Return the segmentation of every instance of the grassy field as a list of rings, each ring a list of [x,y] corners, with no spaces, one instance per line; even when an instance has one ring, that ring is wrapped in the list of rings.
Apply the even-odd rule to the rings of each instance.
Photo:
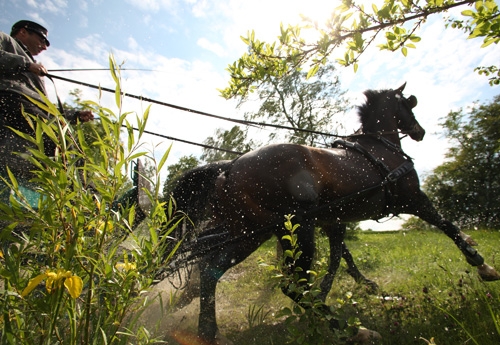
[[[365,327],[379,331],[384,339],[379,344],[424,344],[433,337],[436,345],[476,344],[485,345],[500,343],[500,282],[481,282],[475,269],[469,266],[460,252],[444,234],[436,231],[414,231],[407,232],[362,232],[347,242],[359,267],[365,275],[380,285],[377,294],[369,294],[364,286],[357,285],[347,273],[343,262],[327,300],[328,304],[337,304],[339,299],[347,302],[343,308],[347,316],[357,316]],[[290,337],[283,319],[275,316],[278,311],[293,304],[276,286],[277,281],[269,270],[262,266],[259,262],[273,263],[275,259],[275,241],[269,241],[244,262],[227,272],[217,287],[217,316],[221,333],[238,345],[263,344],[290,344]],[[500,239],[500,231],[471,231],[470,235],[479,243],[478,249],[490,265],[500,268],[500,263],[496,262]],[[326,240],[319,238],[318,262],[323,262],[327,253]]]

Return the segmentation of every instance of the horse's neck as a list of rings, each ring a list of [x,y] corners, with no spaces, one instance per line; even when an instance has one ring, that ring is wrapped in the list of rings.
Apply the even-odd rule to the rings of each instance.
[[[354,141],[369,151],[374,154],[379,150],[381,145],[386,147],[394,151],[399,152],[404,154],[402,150],[399,136],[396,133],[396,139],[386,134],[370,134],[360,132],[363,134],[358,134],[354,136],[349,138],[350,141]]]
[[[394,145],[401,148],[401,140],[399,137],[399,132],[397,127],[391,128],[383,125],[379,126],[374,125],[367,128],[367,129],[363,127],[356,131],[356,135],[362,137],[382,138],[385,140],[390,141]]]

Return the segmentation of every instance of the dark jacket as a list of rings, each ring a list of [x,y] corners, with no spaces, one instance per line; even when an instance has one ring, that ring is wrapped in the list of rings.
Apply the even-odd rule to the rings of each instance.
[[[43,79],[39,76],[28,71],[29,63],[36,62],[29,52],[27,48],[20,42],[6,33],[0,32],[0,91],[14,92],[22,95],[26,95],[32,98],[44,103],[37,90],[41,91],[46,96],[46,89]]]

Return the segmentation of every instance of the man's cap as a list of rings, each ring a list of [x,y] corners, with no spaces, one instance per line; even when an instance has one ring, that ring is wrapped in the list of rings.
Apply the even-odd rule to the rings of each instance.
[[[13,25],[12,30],[13,31],[17,29],[18,30],[22,28],[23,28],[29,31],[34,32],[42,36],[45,41],[46,47],[50,46],[50,42],[49,42],[47,37],[48,33],[47,29],[41,25],[32,21],[26,20],[20,20]]]

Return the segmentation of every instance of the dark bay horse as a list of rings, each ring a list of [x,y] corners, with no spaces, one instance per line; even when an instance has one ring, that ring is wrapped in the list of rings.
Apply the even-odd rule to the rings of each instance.
[[[192,170],[182,176],[172,194],[179,209],[187,213],[195,223],[204,219],[208,210],[214,216],[216,227],[200,235],[190,248],[202,256],[199,262],[200,274],[200,298],[199,337],[214,344],[217,331],[215,300],[216,283],[226,270],[242,261],[275,234],[285,250],[290,248],[289,243],[281,238],[285,233],[283,227],[284,215],[291,214],[300,226],[297,232],[299,248],[303,253],[295,264],[301,267],[305,279],[314,257],[314,227],[321,226],[330,239],[330,265],[328,277],[332,280],[340,261],[345,228],[341,223],[371,219],[378,219],[390,214],[413,214],[436,226],[452,239],[471,265],[477,266],[481,277],[491,280],[500,278],[493,268],[485,264],[483,259],[461,235],[459,229],[439,215],[419,186],[419,181],[411,160],[401,149],[399,133],[405,133],[418,142],[423,139],[425,132],[416,119],[412,111],[417,102],[415,96],[403,97],[404,84],[398,90],[366,91],[366,103],[358,109],[362,126],[359,134],[351,136],[348,141],[338,141],[335,148],[323,149],[291,144],[269,145],[243,155],[230,162],[209,164]],[[210,236],[222,233],[227,234],[213,249]],[[298,298],[285,288],[283,292],[297,302]],[[329,288],[330,281],[321,286]],[[365,335],[360,332],[361,341]]]

